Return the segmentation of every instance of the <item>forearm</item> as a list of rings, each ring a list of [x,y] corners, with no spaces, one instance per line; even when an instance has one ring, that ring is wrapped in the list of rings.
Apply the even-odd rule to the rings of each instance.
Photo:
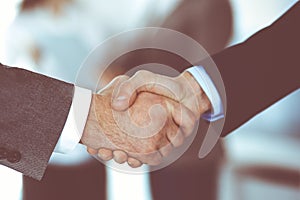
[[[0,116],[0,146],[10,150],[18,151],[21,155],[21,160],[17,163],[11,163],[6,160],[1,160],[0,163],[19,171],[26,175],[30,176],[37,179],[41,179],[50,157],[63,128],[68,115],[72,100],[73,94],[73,85],[57,80],[38,74],[21,69],[8,67],[0,65],[0,89],[1,93],[0,98],[1,111]]]
[[[299,77],[300,71],[298,57],[298,50],[300,43],[299,39],[300,29],[298,22],[300,18],[300,4],[298,3],[275,23],[269,27],[257,33],[242,44],[230,48],[212,57],[217,66],[221,74],[226,90],[227,101],[228,105],[226,115],[226,120],[223,132],[224,136],[241,125],[257,114],[288,94],[300,87],[300,81]]]

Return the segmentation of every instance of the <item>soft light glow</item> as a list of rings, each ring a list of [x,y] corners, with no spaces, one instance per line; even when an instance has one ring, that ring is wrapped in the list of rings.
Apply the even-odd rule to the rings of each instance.
[[[21,1],[22,0],[12,0],[8,1],[2,0],[0,2],[0,44],[0,60],[4,60],[4,56],[5,36],[7,30],[10,24],[11,24],[18,12],[18,6]]]
[[[22,198],[22,175],[19,173],[15,171],[4,166],[0,165],[0,199],[15,200],[21,200]]]
[[[242,42],[252,35],[256,32],[266,27],[272,23],[277,19],[298,1],[298,0],[256,0],[230,0],[232,9],[233,11],[234,31],[232,40],[231,45],[236,44]]]
[[[107,176],[107,196],[109,200],[119,200],[123,199],[140,200],[150,200],[153,198],[152,197],[150,189],[150,179],[149,174],[145,173],[146,174],[128,174],[116,171],[110,168],[106,168]],[[144,165],[140,167],[146,168],[148,167]],[[115,161],[111,161],[109,162],[113,162]],[[128,164],[124,164],[122,165],[126,165]]]

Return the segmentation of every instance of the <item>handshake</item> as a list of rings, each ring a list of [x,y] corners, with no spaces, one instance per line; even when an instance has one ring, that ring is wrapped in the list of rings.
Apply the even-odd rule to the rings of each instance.
[[[131,77],[123,76],[119,76],[115,78],[104,88],[97,94],[93,94],[90,110],[81,141],[86,146],[89,154],[98,156],[101,160],[106,161],[113,159],[120,164],[127,162],[129,166],[135,168],[141,166],[142,164],[157,165],[161,163],[163,158],[168,156],[173,149],[182,145],[186,137],[190,136],[194,129],[196,122],[200,117],[204,113],[211,109],[211,105],[209,100],[197,82],[189,72],[184,72],[175,78],[152,73],[148,71],[139,71]]]

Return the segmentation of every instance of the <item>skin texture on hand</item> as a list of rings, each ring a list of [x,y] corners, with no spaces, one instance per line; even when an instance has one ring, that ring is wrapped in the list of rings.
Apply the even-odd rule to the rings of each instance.
[[[211,105],[206,95],[197,82],[190,73],[184,72],[179,76],[174,78],[165,76],[142,70],[137,72],[134,76],[129,79],[122,82],[116,95],[113,96],[112,108],[118,111],[123,111],[136,103],[139,96],[145,92],[147,92],[171,99],[179,103],[182,107],[186,108],[184,113],[193,113],[193,118],[198,119],[204,113],[211,109]],[[99,150],[88,148],[89,154],[97,154],[101,159],[106,160],[114,158],[117,162],[120,161],[124,162],[127,159],[128,164],[133,167],[139,167],[142,163],[135,158],[128,157],[123,151],[99,148]],[[192,121],[184,120],[181,124],[183,130],[191,124]],[[184,132],[189,132],[191,128],[190,128]]]
[[[184,72],[176,77],[170,77],[152,73],[152,72],[142,70],[139,71],[133,76],[128,80],[123,82],[120,86],[119,93],[114,97],[112,107],[113,105],[113,109],[120,111],[125,110],[132,104],[133,104],[137,96],[141,92],[149,92],[155,94],[164,96],[178,102],[188,108],[194,114],[197,119],[204,113],[211,109],[211,105],[206,95],[201,88],[198,83],[189,72]]]
[[[113,97],[122,83],[129,78],[122,76],[115,79],[105,88],[98,94],[93,95],[92,103],[86,126],[82,138],[82,143],[88,147],[89,153],[96,154],[104,160],[108,160],[114,158],[116,162],[121,163],[127,161],[130,166],[137,167],[143,163],[151,165],[158,165],[161,161],[162,157],[167,156],[174,147],[180,146],[183,142],[185,137],[192,133],[196,119],[193,113],[183,106],[175,101],[160,95],[156,95],[152,93],[141,92],[135,99],[135,101],[127,111],[114,111],[111,106]]]

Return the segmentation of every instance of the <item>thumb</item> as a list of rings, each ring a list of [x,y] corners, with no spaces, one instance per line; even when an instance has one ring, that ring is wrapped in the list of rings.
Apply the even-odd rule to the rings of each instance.
[[[113,109],[118,110],[116,111],[121,111],[125,110],[131,106],[134,102],[138,93],[143,92],[148,92],[159,95],[167,97],[176,101],[180,100],[182,94],[180,85],[172,78],[147,71],[141,70],[136,73],[136,74],[126,81],[121,84],[115,96],[114,94],[112,105]]]
[[[134,89],[134,82],[125,81],[118,87],[115,93],[116,94],[113,94],[112,104],[112,108],[117,111],[123,111],[129,108],[134,102],[137,96],[137,90]]]

